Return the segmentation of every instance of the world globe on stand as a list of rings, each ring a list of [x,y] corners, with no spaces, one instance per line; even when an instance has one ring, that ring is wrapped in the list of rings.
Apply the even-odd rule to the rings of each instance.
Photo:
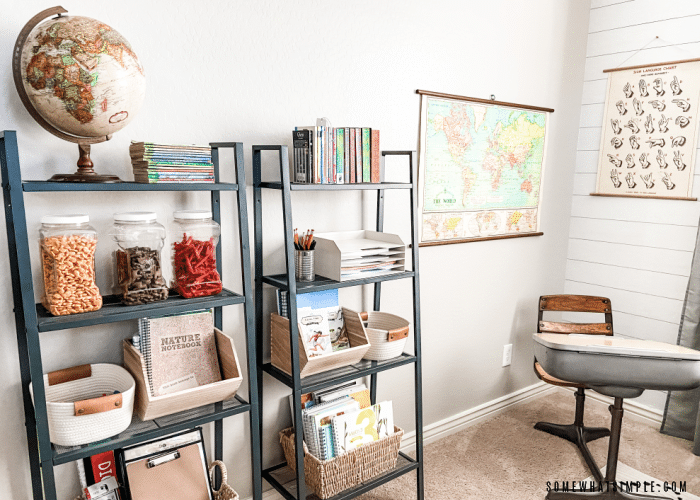
[[[42,127],[62,139],[79,144],[81,153],[76,174],[59,174],[50,180],[93,182],[120,182],[117,176],[95,174],[89,155],[90,145],[108,140],[131,121],[141,108],[145,95],[145,72],[137,56],[126,39],[111,27],[97,20],[79,16],[62,16],[66,11],[59,6],[38,13],[25,26],[18,36],[13,56],[13,74],[18,93],[29,113]]]

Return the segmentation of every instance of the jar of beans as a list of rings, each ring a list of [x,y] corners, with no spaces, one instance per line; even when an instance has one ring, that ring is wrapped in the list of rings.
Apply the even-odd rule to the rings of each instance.
[[[127,212],[114,214],[114,224],[110,231],[110,235],[117,245],[115,253],[117,291],[121,296],[122,303],[128,305],[136,305],[165,300],[168,296],[168,288],[167,283],[163,276],[161,261],[161,251],[164,245],[165,235],[165,227],[156,221],[156,212]]]
[[[44,287],[44,293],[41,300],[44,307],[53,315],[64,315],[99,310],[102,306],[102,298],[95,281],[95,269],[94,258],[97,239],[97,233],[89,224],[89,215],[52,215],[42,217],[40,233],[40,249]]]
[[[216,267],[216,256],[215,251],[220,234],[220,225],[212,219],[211,211],[187,210],[173,213],[174,220],[172,233],[173,245],[173,271],[174,275],[173,288],[177,293],[186,298],[198,297],[219,294],[222,290],[221,279]]]

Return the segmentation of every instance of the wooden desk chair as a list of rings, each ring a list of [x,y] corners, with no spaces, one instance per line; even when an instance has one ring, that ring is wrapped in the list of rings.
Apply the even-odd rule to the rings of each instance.
[[[612,312],[611,303],[608,298],[602,297],[579,295],[561,295],[540,296],[537,333],[555,333],[570,334],[613,335]],[[584,416],[585,385],[558,379],[548,374],[535,359],[534,366],[535,372],[540,379],[547,383],[559,386],[577,388],[575,395],[576,401],[575,420],[573,424],[566,425],[543,422],[539,422],[535,425],[535,429],[543,431],[567,440],[577,445],[591,472],[597,481],[603,480],[599,470],[588,448],[586,443],[610,435],[610,430],[606,428],[585,427],[583,422]],[[592,313],[603,313],[605,317],[605,323],[572,323],[545,321],[543,317],[545,311],[577,312]]]

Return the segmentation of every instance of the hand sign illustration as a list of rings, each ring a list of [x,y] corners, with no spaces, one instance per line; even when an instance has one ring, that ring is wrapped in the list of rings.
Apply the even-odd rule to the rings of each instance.
[[[679,171],[683,171],[686,167],[686,164],[684,163],[682,158],[683,156],[679,150],[674,151],[674,156],[673,161]]]
[[[610,154],[608,154],[609,162],[615,165],[615,167],[620,168],[622,164],[622,160],[621,160],[614,156]]]
[[[647,157],[647,153],[644,153],[640,155],[639,160],[640,164],[643,169],[645,169],[649,167],[651,163],[648,161]]]
[[[644,79],[640,79],[639,84],[639,86],[640,96],[644,97],[648,97],[648,93],[646,81]]]
[[[658,152],[656,159],[661,169],[666,169],[668,165],[668,164],[665,159],[666,155],[663,151],[663,150],[659,149]]]
[[[618,135],[622,132],[622,129],[620,125],[619,120],[615,119],[611,119],[611,123],[612,127],[614,133]]]
[[[649,144],[649,148],[651,149],[655,147],[664,147],[665,145],[665,141],[662,137],[658,139],[654,139],[648,140],[645,142]]]
[[[651,172],[646,175],[640,174],[641,179],[643,180],[645,184],[647,189],[650,189],[654,187],[654,182],[652,176],[653,175]]]
[[[668,173],[664,173],[663,178],[662,176],[662,181],[665,185],[668,190],[671,190],[675,188],[675,184],[672,181]]]
[[[652,106],[654,108],[661,112],[662,111],[664,111],[666,106],[662,101],[657,100],[653,100],[649,102]]]
[[[620,115],[624,115],[628,112],[627,111],[624,101],[620,100],[616,103],[616,106],[618,110]]]
[[[639,149],[638,137],[633,135],[629,138],[630,145],[632,148],[633,149]]]
[[[639,132],[639,130],[640,130],[638,126],[633,120],[629,120],[625,127],[630,129],[635,134]]]
[[[641,101],[634,97],[633,102],[633,106],[635,110],[636,116],[640,116],[644,114],[644,111],[642,107],[642,101]]]
[[[634,158],[632,154],[628,154],[625,159],[627,163],[627,168],[634,168],[635,164]],[[618,167],[619,169],[619,164]]]
[[[684,128],[690,124],[690,120],[687,117],[678,115],[675,120],[675,124],[681,126],[679,127]]]
[[[634,94],[629,83],[628,81],[622,89],[624,93],[626,98],[631,98]]]
[[[656,92],[656,96],[662,96],[665,94],[665,90],[663,88],[663,80],[660,78],[656,78],[653,83],[653,87]]]
[[[683,136],[676,136],[676,137],[672,139],[671,144],[672,147],[682,147],[686,142],[686,138]]]
[[[617,137],[613,137],[611,141],[611,145],[616,149],[619,149],[623,144],[623,140]]]
[[[630,172],[625,176],[625,178],[630,189],[635,187],[636,186],[636,182],[634,180],[634,173]]]
[[[615,188],[619,188],[621,185],[621,181],[619,180],[618,173],[616,169],[612,169],[611,172],[610,176],[612,181]]]
[[[674,96],[680,95],[682,92],[677,76],[675,76],[670,84],[671,89]]]
[[[687,112],[690,108],[691,106],[686,100],[680,99],[673,99],[672,102],[676,104],[679,108],[681,108],[683,112]]]
[[[652,134],[655,130],[653,124],[653,119],[651,115],[647,115],[647,118],[645,122],[645,127],[647,134]]]
[[[666,133],[668,130],[668,125],[669,119],[664,116],[666,115],[662,114],[660,120],[659,118],[658,123],[659,131],[662,133]]]

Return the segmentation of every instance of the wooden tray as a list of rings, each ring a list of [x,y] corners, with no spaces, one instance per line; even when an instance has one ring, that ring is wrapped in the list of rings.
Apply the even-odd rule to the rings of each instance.
[[[124,361],[125,368],[132,374],[136,382],[136,398],[134,406],[134,410],[142,420],[150,420],[182,411],[232,398],[236,393],[243,379],[239,367],[239,362],[232,338],[215,328],[215,334],[219,363],[223,377],[221,381],[174,393],[160,396],[152,396],[148,388],[147,375],[143,355],[127,340],[123,341]]]
[[[305,377],[314,374],[360,362],[362,358],[369,348],[370,344],[361,319],[359,313],[346,308],[342,308],[345,323],[351,348],[316,357],[311,357],[299,333],[298,340],[300,359],[300,377]],[[272,312],[271,317],[271,364],[291,376],[291,364],[289,320]],[[298,328],[298,333],[302,329]]]

